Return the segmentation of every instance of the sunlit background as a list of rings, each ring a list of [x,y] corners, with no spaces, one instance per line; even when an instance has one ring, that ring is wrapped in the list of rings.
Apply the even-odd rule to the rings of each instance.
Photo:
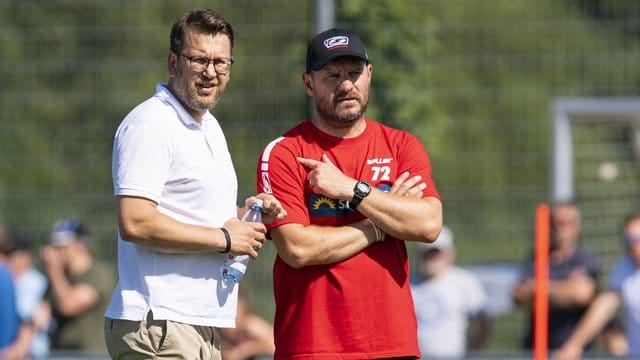
[[[0,219],[12,231],[28,235],[37,246],[45,243],[50,225],[59,217],[78,217],[91,229],[91,249],[103,260],[116,263],[116,222],[111,173],[111,153],[114,131],[121,120],[136,105],[153,94],[156,83],[166,81],[170,26],[185,10],[203,5],[219,11],[234,25],[236,40],[230,87],[213,111],[226,133],[240,182],[239,201],[254,192],[256,159],[265,144],[308,116],[312,105],[300,85],[307,41],[317,32],[323,8],[335,26],[354,30],[362,36],[374,67],[372,95],[367,116],[412,132],[422,140],[430,153],[436,182],[444,201],[444,221],[454,231],[458,264],[509,271],[525,257],[533,244],[533,218],[536,205],[553,200],[554,106],[560,100],[585,99],[595,100],[636,99],[640,94],[640,2],[633,0],[350,0],[334,1],[267,0],[201,1],[50,0],[0,1]],[[572,197],[583,210],[584,243],[594,248],[601,257],[603,280],[613,260],[622,252],[617,230],[624,215],[637,208],[640,197],[638,177],[638,112],[629,111],[571,117]],[[273,315],[271,268],[275,252],[269,245],[250,266],[246,282],[256,311],[270,320]],[[514,309],[496,316],[494,332],[485,354],[517,353],[525,327],[524,313]],[[410,245],[412,260],[415,267],[414,247]]]

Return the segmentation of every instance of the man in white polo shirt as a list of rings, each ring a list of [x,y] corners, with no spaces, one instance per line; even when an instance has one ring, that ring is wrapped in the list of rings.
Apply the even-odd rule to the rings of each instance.
[[[238,220],[257,197],[264,201],[264,222],[269,223],[286,215],[279,202],[272,195],[262,194],[246,199],[244,208],[237,208],[237,179],[224,135],[216,119],[209,111],[219,99],[228,83],[232,64],[233,32],[231,25],[215,11],[203,8],[189,11],[178,19],[171,30],[168,60],[169,84],[159,84],[153,97],[140,104],[127,115],[116,132],[113,153],[113,177],[119,220],[118,256],[119,282],[105,315],[105,338],[111,357],[121,359],[158,358],[185,359],[220,359],[220,334],[218,328],[235,326],[237,286],[222,282],[221,269],[228,254],[246,254],[255,259],[265,239],[266,227],[261,223],[243,222]]]

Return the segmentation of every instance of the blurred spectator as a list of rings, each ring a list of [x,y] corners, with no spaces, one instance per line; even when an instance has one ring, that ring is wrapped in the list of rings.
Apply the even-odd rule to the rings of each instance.
[[[599,294],[589,308],[570,337],[554,355],[554,359],[579,359],[586,344],[596,337],[599,333],[615,315],[621,305],[623,306],[623,326],[627,341],[620,344],[619,338],[617,338],[619,350],[627,346],[626,353],[621,355],[635,358],[640,357],[640,226],[640,212],[628,217],[623,224],[623,233],[621,238],[627,252],[620,257],[614,265],[609,275],[607,289]]]
[[[33,266],[33,257],[29,241],[24,237],[17,235],[11,235],[5,252],[8,257],[8,262],[13,272],[16,291],[16,307],[22,323],[19,339],[14,346],[14,353],[24,355],[29,354],[29,358],[47,358],[49,351],[49,329],[51,317],[49,304],[43,300],[48,284],[46,277]]]
[[[54,223],[50,236],[50,245],[45,246],[42,251],[42,256],[49,279],[52,310],[56,325],[52,340],[52,349],[67,349],[93,351],[106,353],[103,333],[104,313],[115,284],[115,270],[106,264],[95,259],[90,252],[87,243],[88,235],[84,226],[78,221],[74,219],[62,219]]]
[[[424,358],[443,358],[450,359],[464,358],[468,350],[477,350],[483,346],[491,333],[492,323],[486,311],[487,297],[480,282],[472,272],[454,265],[455,255],[453,240],[453,235],[449,228],[443,226],[441,233],[433,243],[417,243],[423,257],[420,269],[425,280],[416,285],[412,286],[412,291],[418,323],[418,331],[420,351]],[[469,331],[470,319],[472,327]]]
[[[0,251],[0,358],[4,359],[9,356],[6,355],[17,338],[20,324],[19,318],[17,312],[16,304],[15,287],[11,271],[3,251]],[[0,245],[4,251],[6,244],[5,238],[0,239]]]
[[[556,203],[551,208],[551,229],[549,263],[549,305],[548,328],[548,349],[556,349],[568,339],[580,318],[586,310],[596,293],[598,265],[598,259],[594,253],[580,244],[581,222],[579,210],[573,203]],[[529,325],[524,341],[524,348],[530,350],[533,344],[533,323],[534,315],[532,305],[535,291],[534,282],[534,268],[535,258],[533,252],[523,265],[520,281],[513,289],[512,294],[515,303],[530,310]]]
[[[272,359],[275,350],[273,329],[273,325],[256,314],[252,312],[247,289],[241,285],[239,292],[236,322],[236,328],[221,328],[222,340],[222,359],[227,360]]]

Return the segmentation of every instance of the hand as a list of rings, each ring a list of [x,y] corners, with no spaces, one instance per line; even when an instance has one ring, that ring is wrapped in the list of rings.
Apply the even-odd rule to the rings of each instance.
[[[263,224],[254,222],[243,222],[236,218],[233,218],[225,222],[224,226],[227,230],[231,238],[231,248],[230,253],[236,255],[244,254],[248,255],[252,258],[256,258],[258,256],[258,252],[262,247],[265,240],[266,227]]]
[[[351,200],[354,193],[353,188],[358,181],[347,176],[331,162],[327,155],[323,153],[321,161],[299,157],[298,162],[310,170],[307,176],[307,180],[314,193],[321,194],[333,199],[342,200]]]
[[[42,259],[46,267],[47,272],[59,271],[63,271],[64,265],[63,261],[62,254],[59,248],[50,245],[46,245],[42,248],[41,255]]]
[[[423,197],[423,191],[427,186],[425,182],[419,183],[419,181],[423,179],[419,175],[409,178],[409,172],[405,171],[397,178],[388,192],[399,195],[421,198]]]
[[[287,212],[283,208],[280,202],[272,194],[262,193],[255,196],[250,197],[245,200],[245,206],[247,210],[254,203],[256,198],[263,200],[263,211],[262,209],[263,217],[262,222],[265,224],[269,224],[277,220],[283,219],[287,216]]]
[[[534,287],[534,282],[531,278],[524,281],[515,285],[512,290],[512,296],[514,300],[517,304],[525,304],[530,303],[533,299],[535,285]]]
[[[575,345],[570,343],[566,343],[558,349],[552,353],[551,359],[556,360],[576,360],[580,359],[583,351],[581,346]]]

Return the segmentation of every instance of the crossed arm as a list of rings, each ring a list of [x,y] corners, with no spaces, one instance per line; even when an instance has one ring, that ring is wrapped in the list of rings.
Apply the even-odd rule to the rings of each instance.
[[[375,188],[360,204],[358,209],[367,219],[344,226],[332,227],[313,225],[305,226],[301,224],[285,224],[272,230],[271,234],[280,257],[292,267],[297,268],[312,265],[329,264],[344,260],[358,253],[376,241],[376,232],[371,222],[388,234],[400,239],[412,241],[431,242],[437,238],[442,225],[442,208],[439,200],[432,197],[422,198],[425,185],[419,176],[409,177],[409,173],[403,173],[396,181],[388,193]],[[324,155],[322,161],[307,159],[298,159],[302,164],[310,169],[307,178],[314,192],[339,200],[350,200],[353,196],[353,188],[357,181],[345,175],[327,159]]]
[[[596,283],[594,279],[586,273],[585,269],[579,268],[571,273],[565,280],[549,280],[549,300],[550,306],[557,308],[574,308],[588,305],[596,294]],[[528,278],[519,283],[513,288],[512,297],[517,304],[530,306],[533,300],[535,289],[533,278]]]

